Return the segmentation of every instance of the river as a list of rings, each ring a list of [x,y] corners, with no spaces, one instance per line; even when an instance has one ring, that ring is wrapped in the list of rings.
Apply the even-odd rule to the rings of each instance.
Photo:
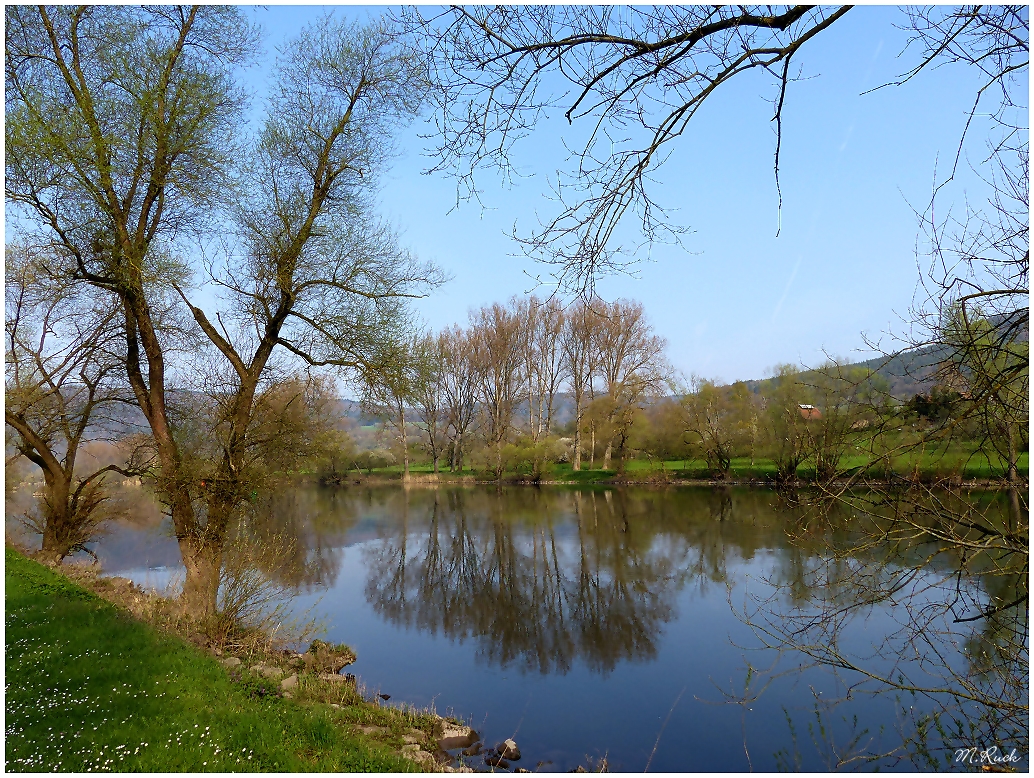
[[[853,768],[916,769],[899,749],[925,715],[949,704],[946,697],[903,692],[811,658],[773,639],[813,619],[801,642],[825,640],[865,670],[935,687],[947,678],[973,677],[973,647],[989,637],[981,621],[956,623],[941,603],[953,587],[977,601],[1000,583],[930,553],[929,538],[889,548],[867,539],[852,523],[857,509],[840,504],[819,515],[772,492],[752,489],[528,487],[413,488],[356,486],[344,488],[299,487],[256,497],[251,507],[253,532],[295,549],[276,575],[297,592],[291,609],[313,614],[325,625],[328,640],[350,644],[359,658],[351,668],[370,694],[390,694],[390,704],[409,704],[464,718],[492,744],[512,736],[524,755],[514,766],[553,772],[606,765],[613,771],[722,771]],[[122,528],[103,539],[96,550],[107,572],[161,587],[176,570],[179,552],[165,524],[146,529]],[[859,607],[869,586],[899,574],[908,578],[900,587]],[[921,641],[907,634],[917,615],[941,607]],[[982,744],[957,737],[938,757],[951,762],[950,750]],[[1006,510],[994,496],[983,496],[984,510]]]

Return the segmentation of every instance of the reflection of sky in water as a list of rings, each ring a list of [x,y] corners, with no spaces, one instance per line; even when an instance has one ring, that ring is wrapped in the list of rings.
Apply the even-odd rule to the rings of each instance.
[[[113,573],[106,570],[106,574],[117,575],[129,579],[144,589],[154,591],[162,594],[177,593],[182,589],[182,583],[184,575],[184,568],[180,566],[173,568],[164,567],[152,568],[125,569]]]
[[[793,747],[787,716],[793,721],[804,769],[826,769],[808,733],[818,709],[838,745],[857,734],[850,721],[856,715],[871,750],[893,747],[901,707],[892,697],[855,690],[850,701],[825,708],[846,691],[826,669],[798,670],[802,657],[757,650],[758,640],[738,616],[752,596],[764,599],[773,592],[769,578],[788,586],[815,559],[787,545],[784,516],[774,511],[765,492],[629,491],[608,497],[564,491],[441,490],[436,504],[431,490],[359,490],[332,492],[301,490],[269,505],[277,531],[290,530],[307,550],[298,561],[295,612],[311,611],[326,624],[329,639],[350,644],[360,657],[352,669],[370,690],[390,694],[392,700],[466,717],[492,743],[514,735],[525,755],[520,767],[567,770],[606,755],[613,769],[641,771],[657,745],[649,768],[662,771],[776,770],[781,752],[792,767]],[[176,543],[166,529],[114,533],[97,549],[106,570],[160,590],[182,575]],[[839,639],[859,654],[894,626],[889,609],[877,606],[849,623]],[[730,704],[729,696],[743,693],[748,662],[757,672],[751,691],[765,691],[747,705]]]
[[[171,532],[171,523],[167,519],[157,526],[148,528],[139,528],[131,526],[115,526],[97,544],[95,551],[106,575],[115,575],[127,578],[144,588],[162,593],[179,590],[182,585],[184,570],[178,546]]]

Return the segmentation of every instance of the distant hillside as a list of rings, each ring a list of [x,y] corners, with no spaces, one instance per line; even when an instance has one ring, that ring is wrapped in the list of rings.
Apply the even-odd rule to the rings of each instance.
[[[337,413],[340,417],[351,420],[360,426],[368,426],[378,422],[375,418],[363,412],[360,402],[356,400],[340,398],[334,401],[337,406]]]
[[[842,367],[862,367],[873,371],[888,380],[890,395],[899,400],[908,400],[914,395],[928,393],[935,383],[935,374],[937,367],[947,356],[947,346],[929,346],[889,356],[882,356],[856,363],[847,364]],[[749,389],[757,394],[772,378],[746,381]],[[810,371],[805,371],[801,374],[806,378]]]
[[[930,346],[924,348],[908,351],[889,357],[879,357],[858,363],[859,366],[872,370],[887,379],[890,385],[890,394],[897,399],[906,400],[917,394],[927,394],[935,383],[934,375],[938,365],[948,357],[948,348],[944,346]]]
[[[917,394],[927,394],[936,383],[935,374],[938,366],[950,356],[950,347],[943,345],[932,345],[906,351],[890,356],[882,356],[843,366],[848,367],[858,366],[872,370],[888,380],[891,396],[900,400],[907,400]],[[1029,341],[1029,309],[1021,308],[1009,314],[1005,314],[989,317],[989,321],[997,328],[1002,336],[1022,342]],[[769,379],[746,381],[752,391],[757,392]]]

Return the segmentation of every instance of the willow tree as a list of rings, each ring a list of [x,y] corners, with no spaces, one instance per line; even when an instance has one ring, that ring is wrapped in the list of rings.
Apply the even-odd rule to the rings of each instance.
[[[423,86],[393,38],[379,26],[347,27],[323,20],[286,47],[278,63],[266,124],[254,142],[236,137],[246,105],[233,73],[252,55],[257,34],[236,8],[196,7],[80,7],[7,9],[7,198],[25,216],[25,228],[42,234],[73,260],[78,278],[112,292],[119,302],[126,343],[125,367],[137,400],[151,428],[160,471],[157,488],[169,509],[187,573],[182,600],[188,611],[204,617],[215,610],[222,547],[230,517],[251,492],[257,401],[288,365],[276,353],[316,366],[360,368],[368,363],[376,341],[403,314],[403,300],[435,280],[435,274],[399,248],[394,233],[375,219],[369,195],[392,150],[391,131],[417,111]],[[198,467],[181,445],[167,387],[174,368],[185,385],[198,364],[207,375],[192,377],[214,392],[207,432],[221,454]],[[170,364],[175,344],[162,337],[154,311],[177,297],[195,321],[205,359]],[[179,257],[203,255],[198,238],[214,227],[237,238],[218,258],[194,262]],[[218,289],[217,311],[203,310],[194,291],[198,280]]]
[[[7,246],[5,268],[5,423],[12,434],[8,441],[18,453],[39,468],[44,480],[37,508],[25,514],[25,524],[42,536],[42,555],[55,563],[78,550],[88,550],[85,545],[112,514],[111,495],[104,480],[111,471],[128,476],[139,475],[146,462],[133,456],[140,451],[116,452],[115,462],[84,464],[84,449],[90,444],[109,440],[112,426],[125,427],[123,409],[129,400],[120,361],[117,331],[110,326],[115,313],[106,297],[55,272],[51,262],[22,246]]]
[[[641,302],[620,299],[609,305],[601,301],[593,304],[599,306],[599,314],[596,318],[592,342],[596,355],[595,363],[604,392],[604,427],[607,431],[603,469],[610,469],[616,442],[619,468],[623,468],[625,449],[635,410],[645,398],[663,388],[669,369],[664,358],[665,340],[654,334]]]
[[[198,523],[169,413],[166,348],[154,310],[168,291],[167,276],[186,270],[167,261],[169,248],[184,230],[201,227],[206,210],[216,201],[234,160],[233,128],[242,121],[245,102],[230,74],[251,56],[256,34],[236,9],[209,7],[9,7],[6,11],[6,197],[15,212],[26,217],[19,225],[70,258],[78,278],[109,291],[117,298],[126,342],[125,368],[135,397],[150,426],[161,468],[160,492],[167,502],[188,570],[188,588],[195,587],[196,530]]]
[[[680,427],[683,431],[683,439],[703,455],[712,476],[720,479],[728,476],[733,458],[749,446],[752,422],[756,411],[751,394],[743,382],[738,382],[727,388],[705,379],[695,379],[692,393],[685,395],[681,401]]]
[[[382,364],[375,369],[368,370],[363,378],[361,406],[365,413],[381,419],[385,427],[392,430],[403,467],[402,482],[408,482],[410,477],[410,462],[409,455],[410,431],[416,412],[411,410],[417,391],[419,368],[414,353],[414,342],[403,341],[391,345],[391,355],[382,360]]]
[[[811,398],[807,385],[802,381],[799,370],[795,366],[786,364],[776,367],[771,381],[765,388],[762,395],[764,406],[763,419],[765,446],[768,456],[775,462],[778,481],[783,484],[795,484],[797,469],[808,457],[808,434],[807,425],[812,414],[805,418],[803,405],[810,405]]]

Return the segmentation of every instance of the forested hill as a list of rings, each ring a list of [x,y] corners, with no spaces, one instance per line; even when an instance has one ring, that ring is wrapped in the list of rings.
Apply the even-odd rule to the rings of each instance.
[[[846,364],[843,368],[862,367],[873,371],[888,380],[890,395],[899,400],[907,400],[917,394],[924,394],[930,391],[936,381],[934,376],[937,366],[947,357],[947,346],[934,345],[890,355],[881,356],[861,362]],[[746,381],[747,386],[754,392],[759,392],[772,378]],[[801,376],[806,380],[810,371],[803,371]]]
[[[872,370],[887,379],[890,385],[890,394],[897,399],[906,400],[917,394],[924,394],[929,392],[935,382],[934,374],[939,363],[945,360],[948,355],[948,350],[946,346],[935,345],[890,356],[883,356],[858,363],[858,366]]]

